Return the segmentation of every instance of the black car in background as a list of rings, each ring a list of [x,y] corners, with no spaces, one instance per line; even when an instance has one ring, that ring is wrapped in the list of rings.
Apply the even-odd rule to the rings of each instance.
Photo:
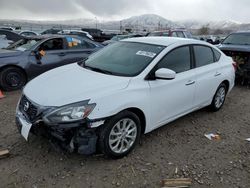
[[[48,36],[44,35],[40,36],[25,38],[11,45],[6,49],[0,50],[0,88],[7,91],[19,89],[25,85],[27,81],[51,69],[64,65],[77,62],[88,57],[91,53],[95,52],[103,47],[102,45],[93,41],[85,39],[75,36],[66,36],[60,35]]]
[[[103,42],[107,40],[109,40],[114,36],[117,34],[110,33],[108,34],[99,29],[91,28],[83,28],[80,30],[87,32],[92,36],[95,41],[103,43],[101,42]]]
[[[224,39],[222,43],[218,46],[226,55],[231,56],[236,63],[237,65],[236,76],[236,80],[242,82],[240,83],[245,84],[246,81],[249,86],[250,84],[250,32],[235,32],[237,33],[232,33]]]
[[[9,30],[4,29],[0,29],[0,35],[5,35],[7,40],[9,40],[15,42],[24,38],[26,38],[24,36],[20,35],[19,34]]]
[[[127,35],[117,35],[113,37],[109,40],[107,40],[101,43],[104,45],[105,46],[106,46],[117,42],[121,40],[135,37],[142,37],[142,35],[138,34],[129,34]]]
[[[63,30],[61,29],[52,28],[50,29],[45,30],[39,34],[42,34],[40,35],[54,34],[59,34],[57,33]]]

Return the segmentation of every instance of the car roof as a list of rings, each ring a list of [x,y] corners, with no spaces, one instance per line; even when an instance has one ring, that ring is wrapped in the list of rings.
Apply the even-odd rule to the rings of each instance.
[[[239,32],[234,32],[230,34],[250,34],[250,31],[237,31]]]
[[[159,30],[151,32],[152,33],[157,33],[168,32],[172,31],[170,32],[177,31],[188,31],[185,29],[168,29],[166,30]]]
[[[28,30],[19,30],[21,31],[17,31],[21,33],[26,32],[36,33],[36,32]]]
[[[88,33],[88,32],[80,30],[61,30],[64,32],[75,32],[84,33]]]
[[[44,35],[30,36],[24,36],[25,39],[32,39],[37,40],[35,39],[39,40],[40,38],[40,40],[44,39],[61,38],[65,37],[65,35],[53,34],[46,34]]]
[[[2,29],[0,28],[1,33],[2,32],[11,33],[18,34],[12,30]]]
[[[131,38],[122,40],[122,41],[133,42],[143,43],[156,45],[167,46],[168,46],[175,43],[194,44],[201,44],[211,46],[207,43],[199,40],[185,38],[169,37],[137,37],[135,38]]]

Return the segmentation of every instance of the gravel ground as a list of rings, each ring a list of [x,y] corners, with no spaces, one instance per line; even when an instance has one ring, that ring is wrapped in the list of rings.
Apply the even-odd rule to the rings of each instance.
[[[223,108],[219,112],[213,113],[207,109],[203,109],[181,118],[173,122],[142,137],[141,142],[130,155],[122,159],[116,160],[107,159],[100,155],[89,156],[89,157],[76,154],[67,154],[56,151],[52,148],[46,139],[32,136],[27,143],[18,132],[15,126],[14,116],[16,104],[21,92],[15,92],[7,93],[5,98],[0,100],[0,149],[7,148],[11,151],[11,156],[0,160],[0,187],[31,187],[35,188],[46,187],[137,187],[161,187],[160,183],[162,179],[184,177],[192,179],[192,188],[212,187],[219,188],[250,187],[250,143],[244,139],[250,138],[250,90],[244,87],[235,87],[229,95]],[[221,140],[215,141],[208,140],[203,134],[211,132],[221,134]]]

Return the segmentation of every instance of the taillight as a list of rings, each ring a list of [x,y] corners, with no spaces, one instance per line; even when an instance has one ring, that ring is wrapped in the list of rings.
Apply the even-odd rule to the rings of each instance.
[[[237,64],[238,63],[234,62],[232,64],[234,68],[235,72],[237,69]]]

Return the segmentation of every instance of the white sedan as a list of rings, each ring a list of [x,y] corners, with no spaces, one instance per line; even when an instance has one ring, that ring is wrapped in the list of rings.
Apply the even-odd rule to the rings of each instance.
[[[97,148],[109,157],[118,158],[125,156],[133,149],[140,139],[141,134],[145,134],[178,118],[203,107],[210,106],[213,111],[217,111],[223,106],[226,96],[234,86],[235,72],[235,65],[231,58],[226,56],[217,48],[207,43],[201,41],[188,39],[161,37],[147,37],[143,38],[132,38],[121,41],[104,48],[82,62],[61,67],[47,72],[29,82],[23,90],[23,94],[18,105],[16,114],[17,124],[22,135],[28,140],[29,132],[45,134],[65,148],[83,154],[93,154]]]

